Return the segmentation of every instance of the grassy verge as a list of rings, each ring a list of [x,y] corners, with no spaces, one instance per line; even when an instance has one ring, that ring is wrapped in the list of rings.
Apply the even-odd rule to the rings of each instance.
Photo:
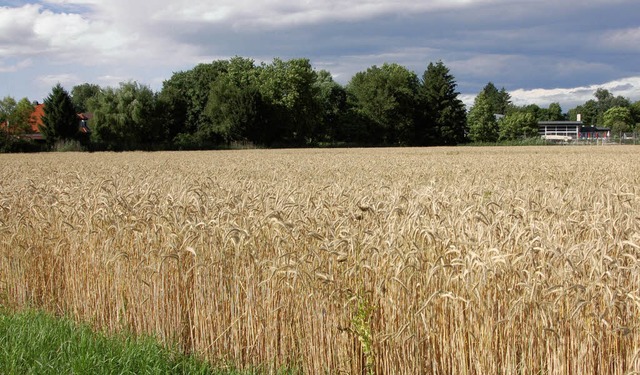
[[[151,338],[137,339],[128,336],[110,337],[93,332],[88,326],[78,325],[67,319],[56,318],[43,313],[30,311],[13,314],[0,310],[0,374],[160,374],[239,374],[231,370],[215,370],[205,363],[194,358],[182,355],[177,352],[164,349]]]
[[[489,147],[498,146],[535,146],[558,145],[552,142],[548,142],[543,139],[539,137],[534,137],[532,138],[521,139],[513,140],[506,140],[495,142],[474,142],[465,144],[462,146],[491,146]]]

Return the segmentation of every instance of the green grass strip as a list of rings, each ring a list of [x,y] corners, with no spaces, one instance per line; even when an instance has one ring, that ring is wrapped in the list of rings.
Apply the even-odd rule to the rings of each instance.
[[[13,314],[0,310],[0,374],[130,374],[240,374],[232,370],[214,370],[205,362],[163,348],[152,338],[137,338],[121,335],[110,337],[96,333],[87,325],[79,325],[68,319],[53,317],[41,312],[28,311]]]

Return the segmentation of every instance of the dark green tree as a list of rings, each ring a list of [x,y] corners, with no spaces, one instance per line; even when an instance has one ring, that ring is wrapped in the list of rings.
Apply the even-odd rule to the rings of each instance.
[[[481,91],[484,95],[486,102],[489,106],[490,111],[494,114],[500,114],[504,115],[508,113],[512,106],[510,94],[506,91],[504,87],[499,90],[496,87],[492,82],[489,82]]]
[[[221,74],[225,74],[227,70],[228,61],[221,60],[206,64],[200,64],[186,73],[186,82],[184,82],[186,98],[188,102],[185,126],[186,132],[195,132],[196,130],[205,128],[212,125],[211,118],[205,115],[206,108],[208,104],[211,85]]]
[[[520,112],[530,113],[537,121],[546,121],[548,118],[548,109],[542,108],[536,104],[529,104],[521,107],[513,106],[510,109],[507,114],[515,113]]]
[[[235,57],[229,61],[227,74],[222,74],[212,83],[207,106],[205,112],[212,120],[212,127],[208,129],[199,129],[197,134],[201,139],[213,142],[220,139],[227,143],[242,141],[249,141],[255,144],[265,144],[264,128],[262,121],[262,116],[264,112],[263,100],[258,87],[258,69],[254,64],[253,60]]]
[[[89,106],[90,108],[89,102],[94,98],[100,93],[101,89],[99,85],[87,83],[82,83],[84,84],[77,85],[72,88],[71,94],[71,98],[76,110],[76,112],[81,113],[90,112]]]
[[[190,134],[186,130],[187,113],[189,104],[185,94],[186,90],[175,84],[174,75],[173,84],[164,84],[162,90],[157,95],[157,112],[160,125],[159,131],[162,142],[172,147],[177,147],[176,143],[176,138],[180,133],[184,133],[186,137]]]
[[[316,128],[316,134],[314,138],[323,143],[346,142],[352,142],[359,138],[358,134],[353,132],[352,124],[348,116],[350,112],[347,102],[347,93],[345,88],[333,80],[333,78],[329,72],[321,69],[318,73],[315,85],[317,86],[317,100],[319,104],[321,113],[321,118]]]
[[[621,96],[614,96],[611,92],[606,89],[602,88],[598,88],[594,93],[594,97],[596,98],[600,112],[605,112],[609,109],[615,107],[629,107],[631,103],[629,100]]]
[[[630,108],[632,118],[632,122],[634,129],[639,130],[640,130],[640,101],[637,101],[632,104],[631,104],[629,108]]]
[[[167,120],[175,123],[168,127],[175,129],[174,134],[191,132],[195,131],[195,124],[188,124],[187,117],[191,106],[191,102],[189,98],[192,82],[190,71],[183,72],[174,72],[170,79],[164,81],[162,89],[158,95],[158,99],[162,104],[166,111]]]
[[[381,67],[373,66],[366,71],[357,73],[351,80],[347,86],[350,101],[358,116],[364,121],[369,137],[369,143],[393,145],[406,145],[414,143],[416,136],[416,121],[419,104],[418,94],[419,82],[416,74],[397,64],[385,64]]]
[[[605,122],[604,115],[608,110],[617,107],[628,108],[631,104],[629,100],[621,96],[615,96],[607,90],[602,88],[598,88],[594,94],[597,101],[596,103],[597,107],[597,117],[596,124],[602,124]]]
[[[572,121],[577,121],[577,115],[581,115],[581,120],[584,124],[589,125],[596,125],[598,121],[598,105],[595,100],[591,99],[586,102],[582,105],[577,106],[574,110],[570,111],[569,116]]]
[[[435,64],[430,63],[423,75],[419,93],[423,111],[416,134],[416,143],[423,145],[453,145],[464,142],[466,130],[466,115],[465,106],[459,98],[459,93],[455,91],[457,85],[453,76],[445,65],[440,61]]]
[[[44,107],[43,126],[40,127],[40,131],[49,145],[53,145],[57,140],[64,140],[77,139],[79,135],[79,120],[71,98],[66,90],[59,84],[53,87],[51,94],[44,100]]]
[[[559,103],[555,102],[554,103],[550,103],[549,107],[548,107],[546,119],[548,121],[561,121],[565,119],[565,118],[562,112],[562,109]]]
[[[197,65],[191,70],[174,73],[171,78],[163,83],[163,87],[158,96],[158,110],[162,115],[164,137],[169,139],[179,147],[200,147],[196,133],[205,129],[211,129],[213,125],[211,117],[206,115],[206,109],[209,102],[209,97],[212,83],[221,75],[227,73],[228,61],[218,60],[211,63]]]
[[[582,122],[588,125],[600,125],[604,124],[604,113],[614,107],[621,107],[628,108],[632,105],[629,99],[620,96],[615,96],[605,88],[598,88],[594,93],[595,100],[591,99],[584,103],[569,111],[569,118],[572,120],[576,120],[578,114],[580,114]]]
[[[286,61],[276,58],[270,65],[263,64],[260,70],[259,84],[260,92],[264,100],[269,106],[268,112],[264,113],[265,121],[264,126],[268,126],[268,134],[271,142],[293,145],[305,145],[315,141],[312,138],[315,133],[315,126],[319,123],[321,116],[321,110],[317,98],[317,92],[318,88],[315,84],[317,76],[308,59],[294,59]]]

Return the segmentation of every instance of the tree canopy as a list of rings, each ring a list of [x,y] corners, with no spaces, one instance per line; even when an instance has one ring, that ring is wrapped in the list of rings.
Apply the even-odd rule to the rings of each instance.
[[[158,120],[156,109],[156,96],[149,87],[134,82],[120,83],[118,88],[108,88],[101,91],[97,96],[92,106],[94,113],[91,136],[93,141],[102,146],[112,150],[142,148],[147,148],[154,144],[162,143],[162,125]]]
[[[604,125],[609,128],[610,128],[613,133],[616,134],[624,132],[629,132],[632,128],[633,123],[631,110],[627,107],[616,106],[611,108],[610,108],[604,113],[603,117]]]
[[[23,98],[17,102],[12,96],[8,96],[0,100],[0,124],[4,124],[2,131],[5,131],[10,134],[16,134],[31,133],[31,128],[30,117],[34,108],[33,104],[26,98]]]
[[[533,113],[525,111],[512,111],[503,118],[498,121],[499,139],[504,140],[514,140],[528,138],[537,136],[538,132],[538,121]]]
[[[418,92],[419,82],[416,74],[397,64],[385,64],[381,67],[373,66],[363,72],[357,73],[347,85],[347,91],[352,104],[359,115],[364,119],[367,132],[373,141],[377,140],[386,145],[411,144],[416,134],[415,123],[416,115],[415,111],[419,104],[418,99]]]
[[[80,113],[89,112],[90,102],[102,91],[99,85],[87,83],[82,84],[74,86],[71,92],[71,99],[75,107],[76,112]]]
[[[496,142],[499,137],[499,128],[494,109],[495,109],[492,97],[484,91],[481,91],[475,98],[473,107],[470,110],[468,116],[469,138],[475,142]]]

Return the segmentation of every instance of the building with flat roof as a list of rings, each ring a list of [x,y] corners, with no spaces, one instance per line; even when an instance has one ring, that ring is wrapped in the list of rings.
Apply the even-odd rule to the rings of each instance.
[[[544,139],[555,140],[565,140],[578,139],[580,136],[580,131],[584,124],[580,121],[540,121],[538,124],[538,134]]]
[[[610,133],[610,129],[608,128],[593,126],[584,126],[583,121],[540,121],[538,124],[538,133],[541,138],[552,141],[561,141],[565,142],[574,141],[582,139],[605,139],[609,137]]]

